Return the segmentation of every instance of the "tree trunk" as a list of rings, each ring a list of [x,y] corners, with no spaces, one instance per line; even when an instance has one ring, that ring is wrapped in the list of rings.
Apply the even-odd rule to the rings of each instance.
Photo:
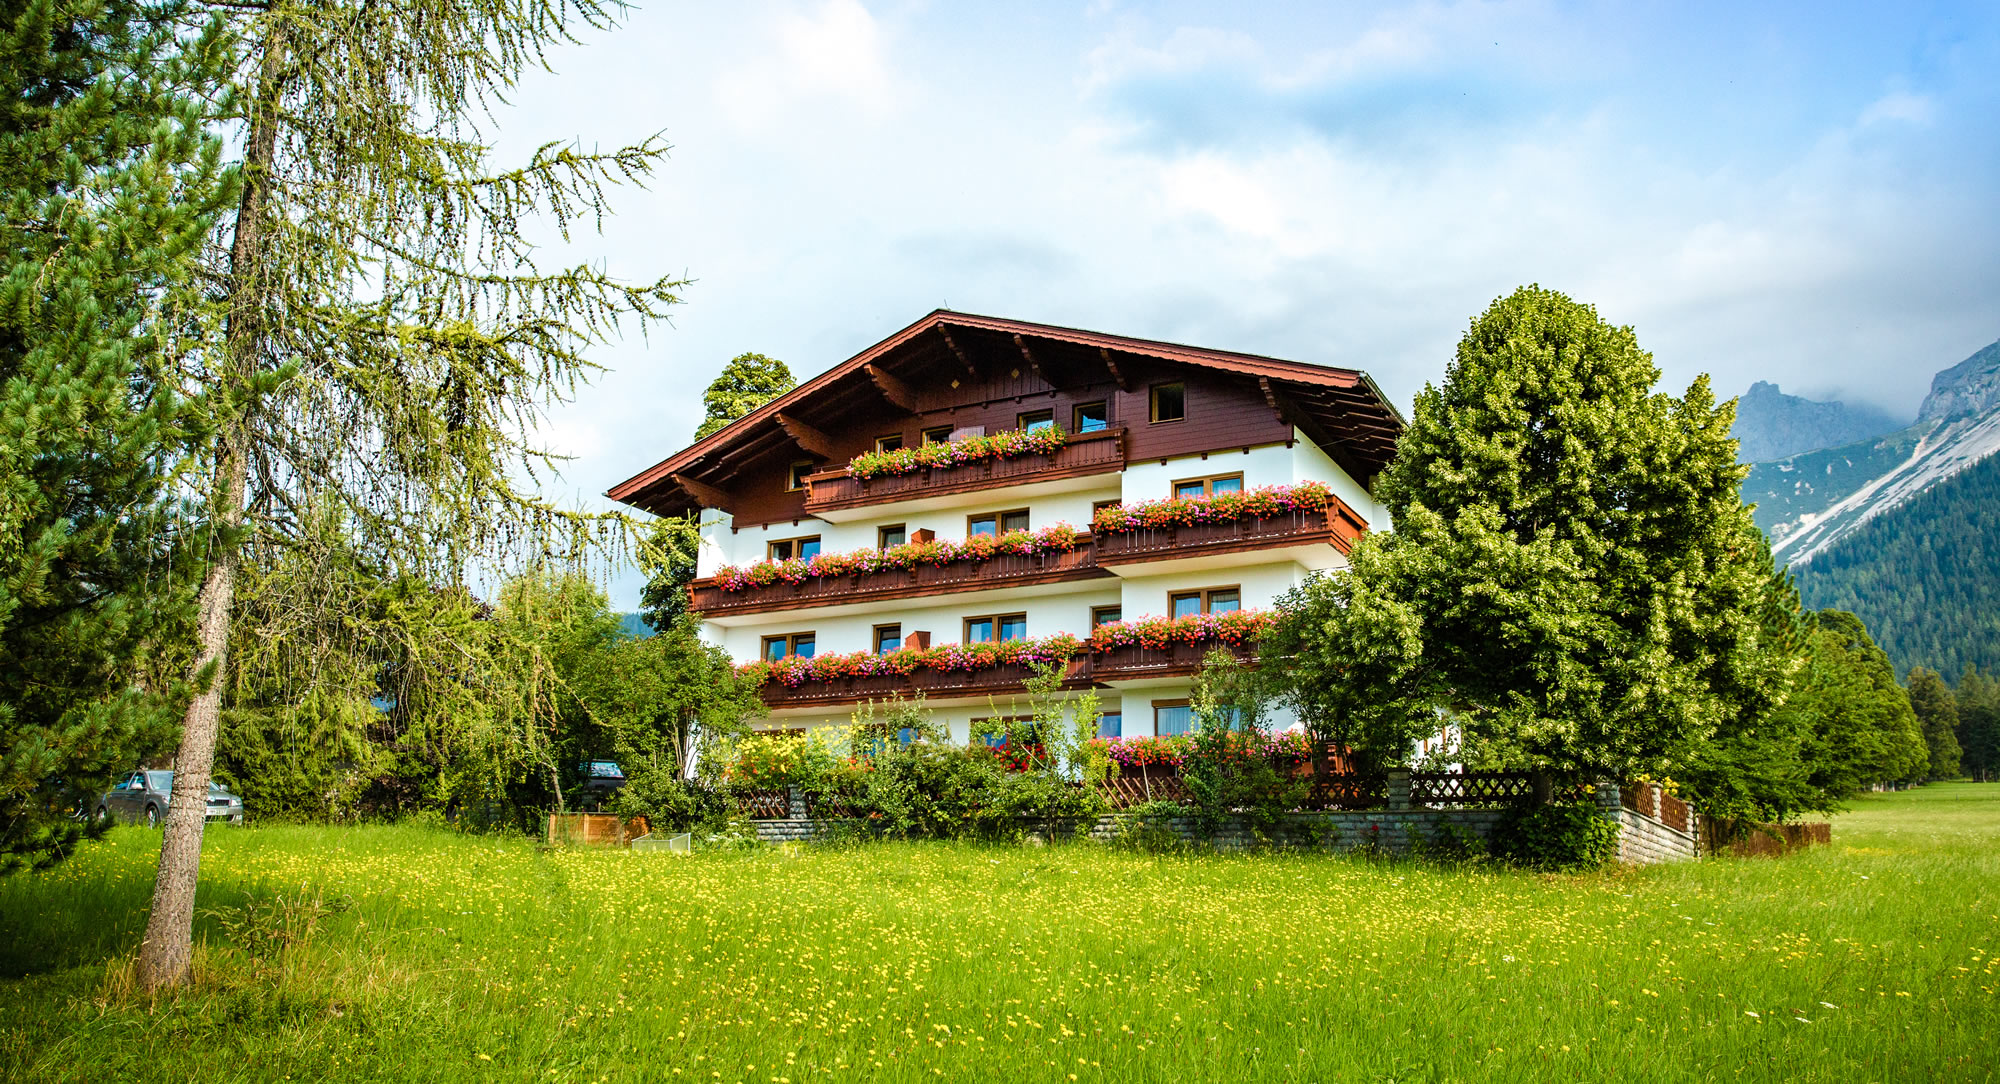
[[[209,679],[189,704],[175,761],[175,774],[148,923],[137,964],[138,985],[149,993],[188,980],[193,916],[209,782],[217,739],[239,552],[237,531],[243,523],[249,458],[248,420],[239,415],[218,434],[209,512],[216,548],[199,596],[197,675],[212,667]],[[264,219],[277,133],[277,107],[285,48],[281,22],[267,40],[243,167],[243,186],[231,249],[226,363],[233,392],[243,396],[261,361],[266,300]]]

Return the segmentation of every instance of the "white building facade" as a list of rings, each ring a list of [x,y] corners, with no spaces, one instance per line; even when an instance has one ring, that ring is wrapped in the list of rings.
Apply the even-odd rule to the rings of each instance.
[[[1340,567],[1358,534],[1387,524],[1368,487],[1390,452],[1402,422],[1363,373],[956,313],[936,312],[611,491],[611,497],[661,514],[700,514],[702,547],[691,598],[705,637],[742,664],[809,660],[844,673],[765,683],[766,728],[793,730],[846,723],[866,700],[922,694],[936,721],[960,742],[978,739],[984,719],[1026,712],[1016,665],[984,673],[848,675],[867,659],[834,667],[833,660],[867,655],[912,658],[945,646],[1071,636],[1084,645],[1070,663],[1071,687],[1096,689],[1104,716],[1099,733],[1126,737],[1184,732],[1191,724],[1187,700],[1201,643],[1170,650],[1091,650],[1093,631],[1155,619],[1266,611],[1309,575]],[[854,572],[855,554],[909,552],[908,543],[1022,537],[1068,526],[1079,535],[1067,548],[931,566]],[[963,453],[1010,431],[1052,435],[1058,447],[869,477],[859,457],[948,443]],[[1166,515],[1208,517],[1202,524],[1092,531],[1093,518],[1175,498]],[[1224,513],[1258,493],[1294,509],[1269,516]]]

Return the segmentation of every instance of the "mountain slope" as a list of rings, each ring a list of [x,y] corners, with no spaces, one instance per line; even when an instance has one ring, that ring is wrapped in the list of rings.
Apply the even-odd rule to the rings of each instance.
[[[1860,616],[1901,672],[1916,664],[1932,667],[1954,680],[1967,663],[1989,668],[2000,664],[2000,563],[1992,548],[2000,533],[2000,455],[1979,462],[1867,522],[1793,571],[1803,600],[1809,607],[1846,609]]]
[[[1937,376],[1914,425],[1889,435],[1754,465],[1743,486],[1745,499],[1757,505],[1756,520],[1772,537],[1774,554],[1781,562],[1806,565],[1871,520],[1906,503],[1924,491],[2000,452],[2000,343],[1995,343]]]
[[[1746,462],[1768,462],[1819,449],[1837,447],[1881,436],[1903,428],[1903,424],[1878,408],[1812,400],[1783,393],[1777,385],[1759,381],[1738,399],[1736,420],[1731,433],[1740,443],[1739,458]]]

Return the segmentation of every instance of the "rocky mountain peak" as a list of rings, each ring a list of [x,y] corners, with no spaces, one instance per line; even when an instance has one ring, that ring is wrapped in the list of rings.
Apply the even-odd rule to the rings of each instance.
[[[1919,420],[1940,420],[1986,414],[2000,407],[2000,341],[1995,341],[1954,366],[1939,373],[1934,377],[1931,388],[1919,411]]]

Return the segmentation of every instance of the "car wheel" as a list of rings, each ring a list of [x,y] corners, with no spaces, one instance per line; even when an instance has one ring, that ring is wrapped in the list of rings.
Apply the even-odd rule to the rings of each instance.
[[[160,812],[157,806],[152,804],[148,804],[145,811],[146,823],[149,828],[158,828],[160,821]]]

